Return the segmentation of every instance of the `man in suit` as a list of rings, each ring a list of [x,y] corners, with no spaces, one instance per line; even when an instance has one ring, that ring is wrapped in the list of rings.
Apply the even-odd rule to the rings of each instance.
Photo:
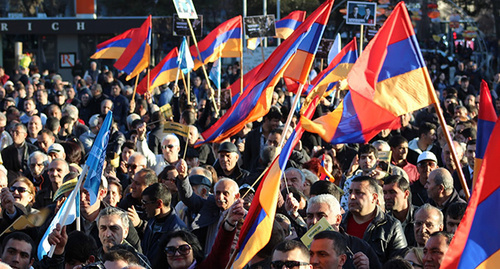
[[[355,5],[353,8],[351,13],[349,14],[349,18],[356,19],[361,19],[364,17],[360,14],[359,13],[359,7]]]
[[[371,14],[371,10],[370,7],[367,6],[365,9],[365,15],[363,16],[363,20],[364,19],[366,23],[373,23],[374,19],[373,14]]]
[[[474,163],[476,156],[475,151],[476,153],[476,139],[467,141],[465,156],[467,159],[467,164],[462,167],[462,171],[469,190],[472,191],[472,187],[474,167]],[[460,196],[465,197],[465,195],[456,170],[453,174],[454,186],[458,193],[459,192]]]
[[[11,132],[13,140],[13,144],[5,148],[1,153],[3,161],[3,164],[8,171],[9,182],[16,178],[20,176],[24,176],[28,177],[30,172],[28,165],[28,161],[29,155],[37,149],[37,147],[30,143],[26,143],[27,133],[27,127],[21,123],[16,123]]]

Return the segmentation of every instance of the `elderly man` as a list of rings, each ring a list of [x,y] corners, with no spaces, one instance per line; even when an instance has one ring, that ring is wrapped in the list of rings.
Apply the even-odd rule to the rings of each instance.
[[[410,187],[408,181],[402,177],[397,175],[389,176],[384,179],[383,192],[384,194],[385,206],[387,213],[400,221],[409,247],[415,245],[414,230],[414,212],[416,208],[411,203],[409,198],[410,196]]]
[[[447,143],[442,150],[442,155],[443,165],[452,175],[457,169],[457,168],[452,158],[452,153]],[[455,141],[453,141],[453,146],[455,149],[458,160],[460,161],[463,159],[464,155],[464,150],[459,142]]]
[[[28,164],[30,171],[31,177],[28,177],[33,183],[39,192],[42,189],[46,189],[52,187],[49,178],[48,171],[49,161],[47,155],[39,151],[36,151],[29,155]]]
[[[309,269],[313,269],[312,265],[309,263],[310,259],[310,255],[308,250],[306,246],[302,242],[293,240],[286,240],[275,247],[272,257],[272,263],[271,261],[272,268],[286,268]]]
[[[249,174],[249,172],[239,167],[238,163],[239,157],[239,152],[235,144],[231,142],[223,142],[219,147],[218,154],[218,158],[215,163],[214,167],[219,177],[225,177],[230,178],[237,182],[239,185],[243,185],[245,179]]]
[[[431,234],[435,232],[442,231],[444,226],[443,225],[443,213],[437,208],[429,204],[425,204],[417,210],[415,214],[414,235],[417,246],[421,247],[425,245]]]
[[[381,189],[376,180],[367,176],[361,176],[353,179],[352,183],[349,189],[349,196],[348,203],[349,211],[341,224],[348,234],[361,238],[368,242],[373,248],[377,254],[381,262],[384,263],[390,259],[397,256],[403,256],[407,250],[407,243],[400,222],[391,216],[387,215],[377,206],[379,195],[378,189]]]
[[[134,152],[134,153],[130,155],[126,164],[127,172],[127,174],[123,174],[123,176],[119,178],[122,185],[125,188],[129,185],[135,174],[139,171],[145,168],[147,168],[147,162],[146,157],[142,154],[138,152]]]
[[[344,263],[343,268],[380,268],[381,266],[377,255],[369,244],[363,240],[353,236],[346,234],[340,224],[342,220],[342,216],[340,210],[340,206],[338,200],[333,195],[327,194],[321,194],[310,199],[307,208],[307,225],[309,229],[317,222],[324,217],[334,230],[342,235],[346,241],[347,246],[355,253],[354,256],[348,256]],[[311,256],[311,264],[316,268],[332,268],[321,266],[325,263],[324,259],[313,260],[314,255]],[[313,251],[312,244],[311,246],[311,254]],[[327,259],[332,258],[334,257],[328,257]]]
[[[27,129],[25,125],[19,123],[15,124],[11,131],[12,136],[13,140],[13,144],[7,147],[1,151],[2,161],[3,159],[3,164],[8,171],[8,177],[10,181],[20,176],[29,176],[29,169],[27,163],[29,155],[34,152],[38,148],[30,143],[27,143],[26,139],[27,137]]]
[[[191,213],[196,214],[195,220],[191,223],[191,228],[204,247],[205,253],[209,253],[215,240],[216,233],[223,215],[228,208],[240,197],[238,184],[233,180],[228,178],[223,178],[216,183],[214,187],[215,195],[210,195],[205,199],[195,194],[191,185],[188,179],[188,169],[187,164],[184,160],[180,160],[176,167],[179,173],[177,183],[178,192],[183,203],[187,206]]]
[[[453,235],[446,232],[441,231],[439,232],[433,233],[425,245],[423,252],[424,254],[423,261],[424,269],[439,268],[442,262],[450,244],[453,237]]]
[[[97,113],[90,118],[88,123],[89,127],[89,130],[82,134],[81,134],[79,138],[83,145],[84,146],[85,152],[90,152],[90,150],[93,144],[96,137],[99,132],[102,122],[99,121],[99,117],[100,117]]]
[[[13,268],[22,269],[29,269],[33,264],[35,260],[36,254],[36,248],[35,244],[31,238],[27,234],[20,232],[15,232],[6,236],[3,240],[2,246],[1,261],[7,264]]]
[[[420,206],[427,202],[428,198],[427,192],[425,188],[429,175],[432,171],[438,168],[436,156],[432,152],[428,151],[424,151],[424,152],[420,154],[418,158],[417,169],[419,173],[419,179],[412,184],[410,188],[412,195],[412,204],[416,206]]]
[[[285,170],[285,174],[281,181],[281,184],[280,189],[283,190],[285,189],[285,178],[286,180],[286,184],[289,188],[293,187],[302,192],[303,192],[304,188],[305,188],[306,180],[305,174],[299,169],[295,168],[289,168]]]
[[[63,184],[63,180],[66,175],[70,173],[68,163],[62,159],[53,159],[48,168],[48,175],[50,180],[51,186],[50,188],[43,189],[36,195],[34,207],[40,209],[48,205],[53,203],[53,196],[56,192],[59,187]]]
[[[138,132],[137,151],[145,155],[147,160],[148,167],[153,168],[156,174],[160,174],[167,165],[176,165],[179,159],[180,146],[180,142],[177,136],[173,134],[168,134],[163,138],[162,143],[162,154],[155,155],[149,148],[147,144],[146,135],[146,128],[145,122],[138,126],[137,131]]]
[[[463,199],[459,197],[458,193],[453,186],[453,178],[450,172],[443,168],[438,168],[430,173],[427,182],[424,187],[426,188],[428,195],[430,204],[442,210],[443,214],[445,213],[449,205],[456,202],[460,202],[465,203]]]

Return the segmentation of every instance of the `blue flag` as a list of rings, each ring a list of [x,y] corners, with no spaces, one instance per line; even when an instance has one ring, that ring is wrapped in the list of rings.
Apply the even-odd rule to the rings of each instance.
[[[84,183],[84,188],[88,191],[90,198],[90,202],[92,206],[96,201],[99,188],[101,182],[101,178],[103,171],[103,164],[105,160],[106,154],[106,150],[110,134],[110,129],[112,121],[112,113],[113,112],[109,111],[94,142],[86,162],[88,169],[88,173],[86,179]]]
[[[184,37],[180,47],[179,50],[178,65],[184,74],[186,74],[191,71],[194,67],[194,63],[187,43],[186,37]]]
[[[219,58],[214,62],[209,74],[209,78],[214,84],[216,88],[216,89],[220,89],[221,79],[221,71],[220,58]]]

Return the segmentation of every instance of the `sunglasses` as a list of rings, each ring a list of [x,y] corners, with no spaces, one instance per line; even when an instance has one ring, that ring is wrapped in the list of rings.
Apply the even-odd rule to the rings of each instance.
[[[170,144],[168,145],[162,145],[162,149],[167,149],[167,148],[171,149],[175,147],[175,145],[174,144]]]
[[[191,246],[187,244],[185,244],[178,247],[172,247],[174,246],[166,247],[165,250],[164,250],[168,257],[169,256],[175,256],[175,255],[178,251],[180,255],[185,255],[189,254],[190,250],[191,250]]]
[[[17,189],[18,193],[20,193],[29,192],[27,191],[29,190],[24,187],[17,187],[13,186],[9,188],[10,192],[14,193]]]
[[[306,262],[294,261],[274,261],[272,262],[271,263],[271,268],[276,269],[282,269],[284,265],[285,267],[286,268],[294,268],[298,267],[302,265],[308,265],[310,264]]]
[[[141,166],[142,165],[132,164],[126,164],[126,168],[130,168],[130,169],[134,170]]]

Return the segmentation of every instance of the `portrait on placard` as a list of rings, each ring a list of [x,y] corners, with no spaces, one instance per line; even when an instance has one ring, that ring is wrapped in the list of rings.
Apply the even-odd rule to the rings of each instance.
[[[193,3],[192,0],[173,0],[177,13],[178,17],[182,19],[197,19],[197,14]]]
[[[376,19],[376,3],[372,2],[365,2],[349,1],[347,4],[347,9],[346,22],[347,24],[362,25],[375,25]]]

